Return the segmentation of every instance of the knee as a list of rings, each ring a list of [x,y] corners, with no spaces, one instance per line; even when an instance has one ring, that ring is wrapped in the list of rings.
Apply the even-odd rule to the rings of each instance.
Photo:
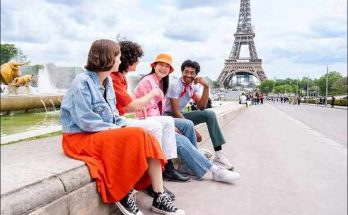
[[[161,123],[155,120],[150,120],[148,124],[149,128],[149,130],[153,132],[157,132],[162,131],[163,126],[162,125]]]
[[[186,127],[193,128],[194,128],[194,124],[191,120],[185,119],[184,123],[186,124]]]
[[[174,118],[173,118],[169,116],[161,116],[163,121],[166,125],[170,127],[174,127],[175,126],[174,123]]]
[[[216,119],[216,113],[213,111],[209,110],[205,110],[203,111],[207,119]]]

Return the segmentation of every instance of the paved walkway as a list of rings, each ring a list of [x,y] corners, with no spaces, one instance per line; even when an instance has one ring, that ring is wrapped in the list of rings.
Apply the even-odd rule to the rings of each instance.
[[[228,143],[223,148],[225,152],[241,175],[240,180],[233,185],[222,184],[211,181],[211,174],[206,175],[203,181],[192,181],[188,183],[181,183],[165,182],[166,186],[177,195],[176,205],[186,210],[187,215],[313,215],[342,215],[347,214],[347,148],[322,135],[300,122],[283,113],[270,105],[266,104],[262,106],[252,106],[242,112],[239,117],[224,127],[223,132]],[[141,208],[145,214],[155,214],[148,209],[151,199],[139,192],[138,197],[141,201]],[[209,143],[202,147],[211,148]]]
[[[181,183],[165,182],[165,185],[177,195],[176,204],[185,210],[187,215],[302,215],[342,215],[347,213],[347,148],[326,137],[268,104],[256,106],[252,106],[239,113],[238,117],[224,127],[223,132],[227,141],[223,148],[225,152],[241,175],[240,180],[232,185],[219,183],[211,181],[211,174],[207,174],[202,181],[193,180],[188,183]],[[2,176],[1,185],[1,194],[13,191],[27,184],[56,175],[60,181],[54,177],[50,182],[59,185],[64,184],[64,189],[59,189],[44,190],[39,194],[32,197],[49,203],[48,195],[60,196],[62,192],[76,189],[79,183],[90,183],[86,168],[77,175],[66,175],[66,169],[77,169],[84,166],[81,162],[66,158],[61,152],[57,153],[57,149],[60,149],[60,136],[39,140],[29,142],[33,144],[20,143],[1,147],[1,172]],[[70,210],[70,214],[76,214],[81,213],[82,207],[86,207],[95,202],[96,198],[91,198],[89,202],[82,199],[86,193],[80,192],[74,197],[69,197],[69,205],[75,210]],[[137,196],[142,210],[146,215],[156,214],[149,211],[152,199],[140,191]],[[212,149],[210,141],[208,141],[201,147]],[[227,111],[228,107],[221,106],[220,111]],[[40,154],[35,152],[37,146],[40,146]],[[17,198],[25,198],[25,193]],[[88,189],[95,192],[95,187]],[[19,204],[25,207],[29,204]],[[24,146],[18,148],[20,144]]]

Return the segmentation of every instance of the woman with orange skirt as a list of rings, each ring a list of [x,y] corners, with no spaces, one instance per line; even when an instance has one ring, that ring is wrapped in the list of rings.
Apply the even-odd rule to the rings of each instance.
[[[64,96],[61,107],[61,121],[63,129],[63,139],[62,143],[64,152],[67,156],[84,161],[88,167],[92,178],[96,180],[97,188],[104,203],[115,203],[124,215],[142,215],[135,201],[135,189],[142,189],[152,184],[156,194],[152,204],[152,210],[159,213],[177,215],[186,214],[183,210],[176,208],[167,193],[163,191],[162,169],[166,162],[158,142],[153,136],[141,128],[133,127],[127,127],[127,122],[120,118],[116,109],[116,100],[110,76],[111,71],[117,71],[120,63],[120,49],[118,44],[110,40],[97,40],[92,44],[88,56],[86,71],[77,76]]]

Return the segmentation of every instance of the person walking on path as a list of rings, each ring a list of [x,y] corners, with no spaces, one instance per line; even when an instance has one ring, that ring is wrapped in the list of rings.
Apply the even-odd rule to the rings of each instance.
[[[96,180],[97,189],[101,196],[103,202],[116,204],[124,215],[143,215],[136,204],[135,189],[143,189],[151,184],[156,192],[152,205],[152,210],[158,213],[184,215],[184,211],[175,207],[169,195],[163,190],[162,169],[166,161],[157,140],[142,128],[129,127],[126,121],[120,117],[116,109],[116,101],[111,79],[109,76],[112,71],[118,70],[121,55],[118,44],[110,40],[101,39],[94,42],[89,51],[86,70],[75,78],[62,101],[60,118],[62,125],[63,135],[62,144],[63,150],[66,155],[75,159],[84,161],[88,167],[92,178]]]
[[[263,93],[260,93],[260,97],[259,97],[261,105],[264,103],[264,97]]]
[[[166,95],[167,98],[165,108],[165,114],[170,115],[176,118],[185,118],[191,120],[195,125],[206,122],[212,143],[214,147],[215,155],[213,162],[217,165],[227,169],[233,170],[234,168],[230,162],[225,156],[222,150],[222,145],[225,144],[225,140],[219,126],[215,112],[206,109],[206,106],[209,95],[209,85],[205,79],[197,76],[200,71],[200,66],[197,62],[190,60],[186,60],[181,64],[182,78],[175,80],[170,83],[168,91]],[[189,103],[191,99],[195,102],[200,110],[184,113],[184,107]],[[194,84],[201,84],[203,87],[203,91],[202,95],[198,95],[198,87]]]
[[[179,165],[179,169],[184,172],[197,177],[198,178],[202,178],[208,171],[212,172],[213,180],[216,181],[228,183],[232,183],[239,178],[239,173],[230,171],[220,167],[210,161],[198,150],[193,123],[189,120],[180,118],[175,118],[175,124],[178,130],[176,137],[178,153],[184,165]],[[136,98],[140,98],[146,95],[154,89],[159,88],[166,94],[168,87],[169,74],[173,71],[171,56],[167,54],[162,53],[157,56],[155,61],[151,65],[152,69],[150,73],[144,76],[140,81],[134,90],[134,94]],[[163,104],[165,104],[165,98],[159,101],[154,99],[152,103],[151,101],[145,108],[147,116],[160,116],[164,113]]]
[[[335,97],[333,95],[331,98],[331,107],[333,108],[335,104]]]

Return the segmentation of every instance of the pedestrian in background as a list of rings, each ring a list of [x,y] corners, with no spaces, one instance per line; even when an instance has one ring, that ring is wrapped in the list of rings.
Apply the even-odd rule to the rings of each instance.
[[[335,104],[335,97],[333,95],[331,98],[331,107],[333,108]]]

